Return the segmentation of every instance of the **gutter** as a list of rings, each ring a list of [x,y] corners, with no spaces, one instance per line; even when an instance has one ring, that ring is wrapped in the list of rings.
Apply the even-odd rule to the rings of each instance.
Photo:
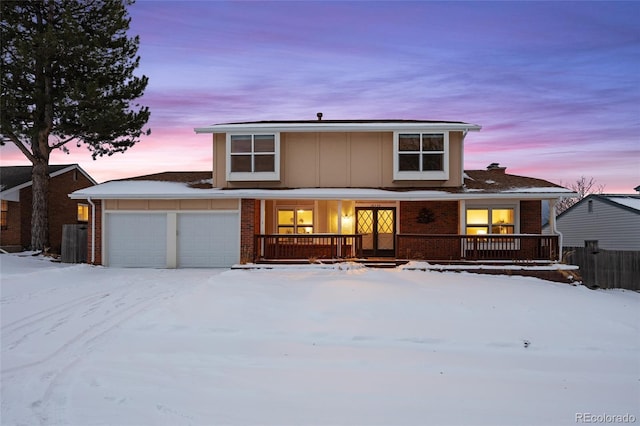
[[[562,262],[563,244],[563,234],[557,229],[556,203],[556,199],[550,201],[550,219],[553,218],[553,223],[552,230],[555,234],[559,236],[558,241],[559,243],[558,262]]]

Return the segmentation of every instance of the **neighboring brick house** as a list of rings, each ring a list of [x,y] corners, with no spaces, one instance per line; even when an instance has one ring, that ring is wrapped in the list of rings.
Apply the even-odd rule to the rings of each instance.
[[[0,236],[0,248],[9,251],[18,251],[29,248],[31,241],[32,191],[32,166],[7,166],[0,168],[1,227]],[[49,165],[49,172],[50,176],[48,217],[49,223],[49,239],[51,252],[59,253],[61,248],[63,225],[70,224],[84,223],[88,221],[89,208],[88,203],[70,199],[68,194],[97,184],[78,164],[68,164],[66,165]]]
[[[88,199],[96,206],[89,246],[93,263],[106,265],[160,267],[228,266],[234,263],[286,259],[387,258],[459,261],[516,260],[554,261],[559,259],[559,235],[541,235],[542,201],[552,204],[573,192],[544,180],[507,174],[497,163],[484,170],[463,170],[465,136],[470,132],[479,131],[481,126],[460,122],[413,120],[320,120],[268,121],[220,124],[194,130],[212,135],[213,149],[212,168],[205,183],[200,176],[191,177],[191,184],[164,173],[161,179],[147,177],[109,182],[71,194],[73,199]]]

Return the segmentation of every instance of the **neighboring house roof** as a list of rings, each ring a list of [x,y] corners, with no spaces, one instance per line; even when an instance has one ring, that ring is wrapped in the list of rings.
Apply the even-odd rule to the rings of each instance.
[[[212,171],[167,171],[158,173],[133,177],[121,179],[117,179],[116,181],[153,181],[176,182],[188,183],[190,184],[211,183],[213,178]]]
[[[455,121],[414,120],[380,119],[378,120],[312,120],[262,121],[226,123],[215,124],[205,127],[195,128],[195,133],[223,133],[241,130],[245,131],[252,130],[295,131],[301,132],[308,131],[347,131],[351,130],[364,131],[388,131],[404,129],[440,129],[470,131],[479,131],[482,126],[463,122]]]
[[[2,166],[0,169],[0,198],[5,199],[9,199],[13,201],[19,201],[13,196],[21,189],[32,185],[32,166]],[[77,164],[67,164],[65,165],[49,165],[48,169],[50,177],[55,177],[75,169],[81,172],[92,184],[97,185],[97,182]]]
[[[557,220],[579,207],[579,206],[589,201],[594,199],[613,206],[633,213],[640,214],[640,195],[620,194],[590,194],[568,209],[557,216]]]
[[[401,200],[440,199],[444,200],[465,199],[503,198],[535,199],[544,198],[558,198],[576,195],[570,190],[544,180],[513,175],[505,174],[503,170],[473,170],[465,172],[465,186],[461,188],[311,188],[265,189],[230,189],[212,188],[206,185],[194,185],[203,181],[200,177],[211,179],[211,172],[166,172],[157,174],[107,182],[103,184],[74,192],[71,197],[75,199],[85,199],[89,197],[101,199],[115,199],[119,198],[140,199],[151,198],[160,199],[183,198],[252,198],[275,199],[312,198],[316,199]]]

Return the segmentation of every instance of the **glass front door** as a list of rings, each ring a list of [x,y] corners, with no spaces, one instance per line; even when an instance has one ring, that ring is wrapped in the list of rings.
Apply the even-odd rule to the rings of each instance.
[[[383,207],[361,207],[356,209],[356,233],[362,234],[363,255],[366,257],[395,257],[395,208]]]

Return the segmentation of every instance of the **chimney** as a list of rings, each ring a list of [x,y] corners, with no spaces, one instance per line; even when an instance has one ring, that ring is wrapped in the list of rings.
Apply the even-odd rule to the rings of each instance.
[[[318,112],[317,115],[318,121],[321,121],[323,116],[323,113],[322,112]]]
[[[506,167],[502,167],[498,164],[500,163],[491,163],[487,168],[488,171],[495,171],[500,172],[503,174],[505,173],[506,169]]]

